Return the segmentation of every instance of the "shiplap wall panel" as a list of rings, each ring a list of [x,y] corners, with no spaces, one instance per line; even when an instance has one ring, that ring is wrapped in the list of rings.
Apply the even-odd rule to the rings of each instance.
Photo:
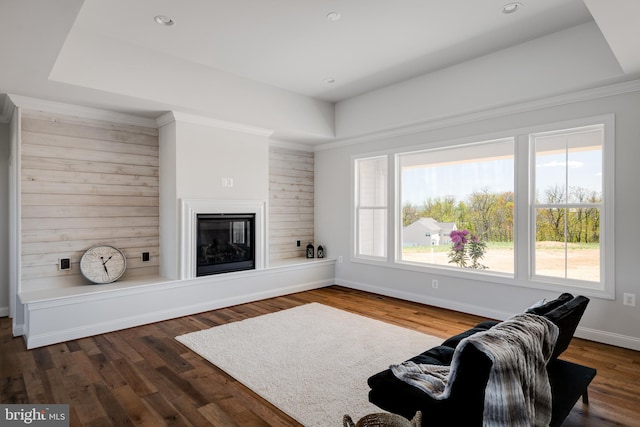
[[[87,172],[130,175],[137,176],[157,176],[158,171],[158,167],[145,167],[141,166],[107,163],[101,163],[93,161],[87,161],[79,162],[66,159],[54,159],[38,157],[23,159],[23,167],[30,168],[35,168],[44,167],[48,170],[52,171],[59,170],[66,171]]]
[[[122,279],[158,275],[159,250],[159,146],[157,129],[139,127],[32,111],[23,111],[21,142],[21,228],[22,253],[21,291],[50,289],[87,284],[79,270],[79,258],[87,248],[97,244],[109,244],[120,248],[127,257],[127,272]],[[72,270],[58,271],[58,258],[71,258]],[[151,260],[143,263],[141,259],[142,252],[150,252]]]
[[[272,146],[269,151],[269,256],[272,261],[306,256],[306,244],[314,242],[314,156],[312,152]],[[301,247],[296,246],[297,239],[301,241]]]
[[[159,206],[159,197],[145,197],[143,198],[135,196],[113,196],[91,195],[73,195],[67,194],[65,197],[67,206],[86,206],[90,204],[95,204],[101,206],[129,206],[133,205],[142,206]],[[57,206],[59,202],[59,196],[54,194],[23,194],[21,202],[22,207],[29,206]]]

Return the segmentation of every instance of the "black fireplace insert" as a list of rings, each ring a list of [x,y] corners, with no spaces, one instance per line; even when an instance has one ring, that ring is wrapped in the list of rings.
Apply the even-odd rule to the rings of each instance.
[[[202,276],[237,271],[255,269],[255,238],[254,234],[255,214],[197,214],[197,257],[196,276]]]

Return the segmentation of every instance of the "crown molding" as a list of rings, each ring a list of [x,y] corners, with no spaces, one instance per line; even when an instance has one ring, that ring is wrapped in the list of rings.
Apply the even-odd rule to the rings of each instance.
[[[309,152],[313,152],[316,150],[314,145],[295,142],[279,140],[275,139],[269,139],[269,147],[276,147],[286,149],[302,151]]]
[[[274,130],[221,120],[174,111],[170,111],[156,119],[156,123],[157,127],[161,127],[173,122],[184,122],[212,127],[260,136],[270,137],[274,132]]]
[[[0,123],[9,123],[11,119],[15,106],[9,97],[9,95],[5,95],[3,104],[0,110]]]
[[[640,80],[633,80],[627,82],[609,85],[526,102],[510,104],[487,109],[469,111],[459,114],[437,117],[428,120],[409,123],[394,127],[375,131],[357,136],[339,139],[328,143],[316,145],[315,150],[317,151],[355,145],[383,139],[419,133],[432,130],[509,116],[532,111],[612,96],[640,91]]]
[[[7,97],[12,101],[15,106],[26,109],[60,114],[87,119],[105,121],[128,125],[152,128],[156,128],[156,122],[154,119],[117,112],[51,101],[27,97],[19,95],[8,94]]]

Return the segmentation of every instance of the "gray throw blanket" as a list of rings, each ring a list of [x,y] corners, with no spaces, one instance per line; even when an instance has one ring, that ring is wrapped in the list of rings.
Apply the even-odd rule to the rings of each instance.
[[[498,324],[490,329],[470,336],[461,341],[454,353],[451,366],[426,365],[408,362],[390,367],[396,377],[428,393],[432,398],[440,400],[448,398],[451,384],[455,381],[459,355],[467,345],[472,345],[485,354],[493,362],[485,393],[483,425],[490,427],[508,426],[513,427],[548,426],[551,420],[552,399],[546,365],[550,358],[558,335],[558,327],[542,316],[522,313]]]

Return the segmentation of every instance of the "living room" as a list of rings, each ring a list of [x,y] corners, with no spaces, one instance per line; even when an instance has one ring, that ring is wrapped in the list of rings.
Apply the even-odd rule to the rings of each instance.
[[[291,238],[292,249],[300,239],[305,247],[309,240],[326,248],[331,282],[349,288],[502,320],[519,308],[569,289],[592,298],[576,333],[579,338],[640,351],[639,308],[625,304],[625,294],[636,295],[640,289],[635,274],[636,243],[640,237],[633,219],[640,206],[640,197],[634,187],[640,148],[636,142],[640,126],[635,118],[640,102],[639,68],[611,30],[609,11],[602,11],[598,1],[586,1],[580,6],[591,14],[584,22],[526,41],[471,56],[459,62],[337,101],[322,101],[214,71],[219,83],[212,84],[201,67],[184,67],[187,77],[172,79],[161,72],[148,73],[146,67],[161,70],[165,59],[160,53],[139,55],[140,49],[117,39],[117,46],[127,48],[127,66],[117,54],[124,50],[99,50],[110,41],[73,22],[84,5],[72,0],[63,5],[38,4],[38,30],[27,23],[33,11],[13,5],[2,16],[7,22],[3,40],[13,39],[17,49],[2,48],[7,65],[0,73],[0,93],[14,95],[5,97],[0,127],[1,157],[9,158],[11,105],[25,100],[24,110],[58,106],[60,113],[74,111],[73,107],[109,111],[136,117],[159,128],[159,148],[172,148],[175,158],[184,162],[173,173],[160,165],[160,191],[169,196],[160,201],[160,217],[168,222],[160,226],[160,275],[172,281],[194,281],[180,272],[180,199],[204,198],[269,201],[269,151],[279,147],[313,155],[313,234]],[[613,283],[607,282],[602,290],[584,290],[474,272],[397,264],[391,255],[384,262],[361,260],[353,254],[353,159],[380,154],[389,155],[447,143],[499,137],[507,133],[549,124],[568,123],[608,115],[615,116],[615,164],[608,179],[615,183],[613,214]],[[325,279],[300,278],[297,266],[266,283],[258,273],[249,288],[241,293],[202,296],[230,304],[302,290],[295,285],[326,287]],[[213,162],[217,169],[238,165],[237,153],[251,153],[247,182],[231,171],[220,172],[235,179],[235,187],[204,185],[208,169],[190,149],[206,141],[215,141],[231,153]],[[9,164],[3,161],[1,229],[0,268],[0,314],[9,315],[11,297],[9,271],[11,229],[9,225]],[[624,28],[622,17],[634,14],[631,2],[618,10],[618,28]],[[189,171],[186,180],[163,186],[162,179]],[[31,55],[23,54],[43,44],[35,51],[46,68],[33,68]],[[178,95],[186,93],[202,95],[190,105]],[[168,125],[159,126],[156,119],[174,110]],[[290,280],[292,288],[286,291],[273,283]],[[394,235],[389,232],[388,252],[393,255]],[[129,315],[144,306],[144,293]],[[158,311],[164,310],[175,295],[168,297]],[[21,73],[33,78],[27,83],[19,79]],[[60,18],[40,23],[47,14]],[[147,65],[134,67],[136,57]],[[265,264],[276,265],[264,253]],[[49,34],[47,41],[33,34]],[[243,125],[230,131],[229,124]],[[123,300],[132,297],[124,291]],[[232,148],[223,141],[234,141]],[[264,274],[278,270],[266,268]]]

